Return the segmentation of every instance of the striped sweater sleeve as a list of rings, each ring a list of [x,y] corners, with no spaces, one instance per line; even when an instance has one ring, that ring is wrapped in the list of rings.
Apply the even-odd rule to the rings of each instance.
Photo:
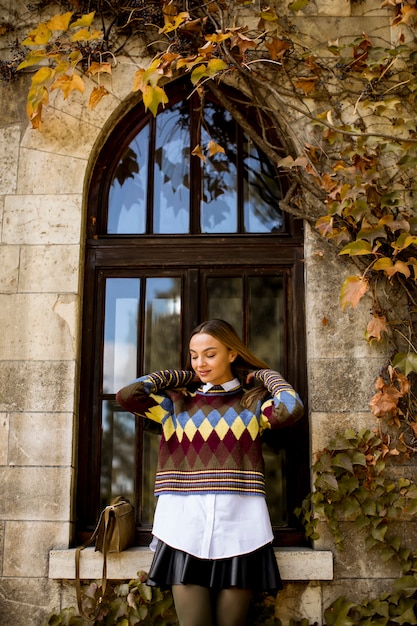
[[[303,404],[298,394],[293,388],[278,372],[267,369],[262,369],[254,372],[255,379],[260,380],[271,396],[267,400],[263,402],[261,409],[261,429],[270,428],[275,429],[290,425],[299,420],[303,414]]]
[[[172,414],[172,402],[168,395],[164,394],[164,390],[186,387],[191,381],[194,375],[193,371],[177,370],[163,370],[145,375],[137,379],[117,392],[116,396],[116,400],[120,406],[133,413],[160,423],[169,415]]]

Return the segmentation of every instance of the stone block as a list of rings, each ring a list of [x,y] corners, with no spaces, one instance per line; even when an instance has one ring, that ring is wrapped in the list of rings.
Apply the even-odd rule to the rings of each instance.
[[[310,411],[317,413],[366,412],[369,408],[369,402],[375,391],[375,382],[381,366],[381,359],[367,359],[341,358],[337,360],[324,358],[320,359],[313,359],[308,363],[310,396]]]
[[[80,250],[79,245],[45,245],[43,246],[22,246],[20,254],[19,292],[66,293],[77,293],[79,288]]]
[[[71,361],[62,362],[58,361],[47,362],[43,361],[31,362],[8,361],[0,362],[0,411],[53,412],[74,412],[75,363]]]
[[[79,307],[78,296],[67,294],[63,295],[47,294],[15,294],[0,296],[0,326],[2,330],[0,337],[0,359],[15,360],[68,360],[76,357],[74,352],[77,338]]]
[[[11,413],[10,418],[9,457],[9,464],[19,466],[70,466],[72,462],[73,418],[72,413]]]
[[[8,465],[9,427],[10,421],[8,413],[0,413],[0,465]]]
[[[316,0],[315,5],[316,3],[317,13],[318,15],[323,16],[347,17],[351,15],[351,0]]]
[[[0,467],[0,490],[2,494],[2,506],[0,510],[0,519],[4,520],[27,521],[68,521],[70,517],[71,488],[74,471],[70,468],[44,467],[12,467]]]
[[[3,577],[22,577],[30,573],[31,577],[47,577],[49,564],[48,559],[49,549],[54,548],[67,547],[69,542],[70,524],[66,522],[22,522],[6,521],[5,526],[4,553],[3,564]]]
[[[84,160],[82,168],[87,166],[87,162],[100,130],[99,124],[86,122],[84,113],[88,108],[88,98],[73,93],[66,103],[61,93],[57,91],[51,94],[50,103],[57,102],[57,109],[51,105],[43,109],[43,119],[42,132],[38,132],[28,128],[22,138],[21,146],[35,150],[37,154],[43,152],[74,157]],[[72,108],[76,102],[81,100],[84,107],[82,114],[78,117],[72,114]],[[62,111],[67,105],[69,113]]]
[[[322,605],[320,584],[312,582],[307,584],[299,583],[285,583],[283,588],[278,594],[276,600],[275,616],[279,618],[284,626],[288,626],[292,620],[297,620],[307,619],[309,623],[314,624],[314,623],[321,624]]]
[[[3,218],[3,243],[16,244],[42,245],[47,244],[79,244],[80,239],[81,209],[82,198],[81,194],[63,195],[19,195],[6,197]]]
[[[19,167],[19,175],[17,189],[17,194],[21,195],[34,194],[67,194],[82,193],[87,162],[86,160],[69,156],[38,150],[22,148],[20,152]]]
[[[0,620],[1,626],[39,626],[45,622],[51,612],[59,606],[60,598],[60,587],[55,581],[51,581],[46,578],[33,578],[26,576],[19,578],[4,578],[0,580]]]
[[[0,266],[2,269],[0,275],[0,293],[13,293],[17,291],[19,272],[19,246],[14,246],[0,245]],[[1,222],[0,227],[1,229]]]
[[[0,194],[8,194],[15,193],[16,189],[17,174],[19,153],[20,129],[18,125],[12,125],[0,128]]]
[[[316,459],[315,454],[324,449],[334,437],[338,433],[342,433],[349,428],[353,428],[356,432],[364,428],[372,430],[378,425],[375,416],[369,412],[354,412],[340,413],[330,412],[328,413],[315,413],[310,415],[310,423],[312,462],[314,463]]]

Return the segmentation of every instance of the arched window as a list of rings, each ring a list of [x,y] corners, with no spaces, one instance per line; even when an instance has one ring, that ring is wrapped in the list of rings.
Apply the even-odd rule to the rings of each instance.
[[[92,173],[88,202],[81,379],[77,508],[78,541],[93,528],[99,510],[116,495],[125,494],[136,505],[138,545],[148,544],[154,508],[153,486],[160,435],[116,404],[115,391],[145,372],[171,367],[185,367],[189,332],[201,321],[218,316],[231,322],[257,355],[284,374],[306,401],[302,224],[279,210],[287,182],[284,176],[278,178],[274,167],[221,106],[213,100],[207,100],[202,107],[197,95],[187,98],[180,84],[170,85],[170,105],[154,118],[139,104],[127,114],[110,135],[101,150]],[[303,541],[293,513],[309,487],[308,428],[306,415],[297,425],[269,434],[264,444],[268,500],[277,545],[299,545]]]

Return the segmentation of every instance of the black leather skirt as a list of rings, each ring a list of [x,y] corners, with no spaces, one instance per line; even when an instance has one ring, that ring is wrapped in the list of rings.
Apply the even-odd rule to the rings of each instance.
[[[253,552],[246,554],[223,559],[201,559],[170,547],[159,540],[148,576],[147,584],[165,589],[177,584],[190,584],[202,586],[217,590],[234,587],[261,592],[275,593],[283,587],[272,545],[268,544]]]

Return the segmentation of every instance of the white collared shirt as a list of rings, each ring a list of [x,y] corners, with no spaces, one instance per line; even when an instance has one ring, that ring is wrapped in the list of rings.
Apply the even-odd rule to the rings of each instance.
[[[271,542],[273,538],[272,528],[265,498],[258,496],[227,494],[182,495],[176,494],[159,495],[154,518],[153,535],[171,547],[181,550],[199,558],[208,559],[219,559],[249,553]],[[235,388],[239,383],[237,378],[222,385],[226,391]],[[207,382],[202,388],[203,392],[208,391],[213,385]],[[154,549],[157,541],[152,541],[150,548]]]

